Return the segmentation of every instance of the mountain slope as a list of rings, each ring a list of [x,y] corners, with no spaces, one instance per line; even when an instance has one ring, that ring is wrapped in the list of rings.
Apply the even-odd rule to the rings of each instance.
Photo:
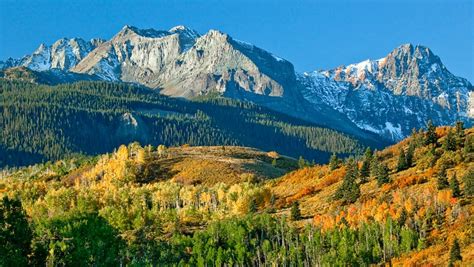
[[[79,38],[61,39],[50,46],[43,45],[31,55],[19,60],[11,59],[0,63],[1,68],[24,66],[36,71],[48,72],[47,78],[54,81],[69,82],[79,79],[93,80],[98,79],[109,81],[137,83],[159,91],[165,95],[190,99],[201,96],[218,95],[240,100],[250,101],[282,113],[362,138],[381,139],[397,141],[409,135],[412,129],[425,127],[428,120],[432,120],[436,125],[447,125],[461,119],[468,125],[472,125],[474,113],[474,97],[472,85],[466,80],[450,73],[437,56],[427,47],[409,44],[398,47],[382,59],[366,61],[330,70],[298,74],[291,63],[251,44],[236,40],[224,33],[212,29],[203,35],[183,26],[178,26],[168,30],[141,29],[131,26],[126,26],[108,41],[98,39],[87,42]]]
[[[450,247],[456,237],[462,244],[463,266],[468,266],[474,262],[472,224],[473,220],[474,164],[474,128],[458,131],[450,127],[436,128],[437,145],[425,145],[426,132],[415,134],[399,143],[378,152],[369,158],[370,172],[366,178],[360,177],[366,157],[356,161],[357,173],[353,182],[361,189],[355,201],[347,201],[336,197],[338,191],[343,185],[351,166],[347,161],[343,164],[339,161],[332,169],[330,165],[318,166],[295,171],[285,175],[278,180],[271,182],[273,192],[277,199],[277,206],[283,209],[280,214],[287,214],[292,203],[298,202],[303,220],[299,221],[300,226],[310,223],[327,230],[348,227],[352,229],[360,229],[375,221],[382,224],[381,228],[389,226],[393,232],[401,229],[403,233],[392,236],[394,244],[389,244],[390,248],[386,251],[391,263],[395,266],[427,265],[446,266],[449,260]],[[408,153],[410,145],[414,147],[413,162],[409,165],[399,169],[401,151]],[[387,179],[381,179],[380,165],[388,167]],[[415,229],[415,236],[407,238],[406,230]],[[453,178],[458,182],[458,192],[453,191]],[[449,134],[452,145],[446,146]],[[444,183],[440,182],[441,176],[446,179]]]
[[[474,103],[473,87],[467,80],[453,75],[448,71],[439,58],[429,48],[407,44],[397,48],[384,58],[372,61],[368,60],[357,64],[353,64],[326,71],[318,71],[302,75],[298,78],[305,85],[303,92],[306,99],[316,104],[322,101],[344,114],[361,128],[380,134],[393,140],[401,140],[410,133],[413,128],[423,127],[430,119],[437,125],[451,125],[457,120],[462,120],[471,125],[474,115],[472,107]]]
[[[263,95],[282,96],[284,86],[294,86],[295,79],[293,67],[289,62],[278,59],[263,50],[255,48],[232,40],[228,35],[212,30],[201,37],[197,32],[181,26],[175,27],[168,31],[142,30],[131,26],[126,26],[110,40],[101,45],[74,68],[73,71],[81,73],[95,74],[105,79],[114,81],[118,80],[136,82],[151,88],[160,88],[165,95],[184,97],[192,97],[205,94],[209,92],[225,92],[231,84],[243,90]]]
[[[260,148],[268,151],[277,149],[282,153],[295,157],[302,156],[322,162],[326,161],[331,152],[346,154],[359,153],[364,145],[377,146],[384,145],[369,138],[357,138],[273,111],[251,103],[223,98],[214,98],[191,101],[163,96],[156,91],[134,85],[99,82],[82,82],[51,87],[23,82],[0,80],[0,133],[2,137],[0,145],[0,165],[26,165],[45,160],[58,159],[74,153],[96,154],[111,151],[120,144],[138,141],[144,144],[182,145],[187,143],[193,145],[242,145]]]
[[[58,40],[53,44],[49,46],[42,43],[31,55],[26,56],[21,59],[17,60],[11,58],[5,61],[0,63],[0,69],[21,66],[26,67],[34,71],[48,71],[52,69],[67,71],[71,69],[83,59],[83,58],[104,41],[100,39],[93,39],[89,41],[86,41],[80,38],[71,38],[73,39],[63,38]]]
[[[236,263],[246,266],[287,265],[317,266],[374,265],[412,266],[424,265],[446,266],[450,263],[456,266],[471,266],[474,261],[473,223],[474,177],[474,128],[464,130],[459,123],[456,128],[445,127],[418,133],[393,146],[373,154],[369,151],[360,160],[334,161],[329,165],[304,167],[288,173],[294,167],[295,159],[243,147],[142,147],[136,143],[120,146],[115,152],[93,158],[74,158],[0,173],[0,208],[7,219],[0,230],[7,239],[6,255],[18,254],[18,250],[26,252],[16,257],[0,258],[0,263],[11,258],[32,263],[84,263],[100,265],[145,265],[152,262],[158,265],[188,264],[193,265],[221,263],[232,265]],[[22,240],[21,246],[9,240]],[[9,231],[13,226],[23,231]],[[278,173],[285,175],[275,179]],[[31,235],[25,234],[31,228]]]

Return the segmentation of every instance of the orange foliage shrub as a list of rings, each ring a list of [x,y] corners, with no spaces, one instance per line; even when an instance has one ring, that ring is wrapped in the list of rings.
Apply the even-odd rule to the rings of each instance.
[[[274,151],[271,151],[267,153],[267,156],[271,158],[278,159],[280,156],[278,152]]]
[[[412,174],[410,175],[401,177],[395,181],[396,187],[401,189],[406,187],[427,182],[427,178],[424,176],[416,174]]]
[[[437,127],[436,129],[436,133],[438,137],[438,138],[442,137],[446,135],[450,129],[453,129],[450,127]]]
[[[315,186],[316,188],[316,190],[321,190],[325,187],[329,186],[343,179],[343,178],[346,173],[346,171],[344,167],[335,170],[325,177]]]
[[[310,195],[314,193],[315,192],[315,188],[313,187],[306,187],[302,189],[299,192],[292,196],[286,198],[286,203],[289,204],[293,203],[293,202],[302,198],[308,195]]]

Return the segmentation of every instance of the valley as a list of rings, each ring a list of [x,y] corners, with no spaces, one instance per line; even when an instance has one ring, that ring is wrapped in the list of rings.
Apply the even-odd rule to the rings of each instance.
[[[429,47],[419,44],[404,43],[387,50],[382,58],[321,69],[319,59],[314,59],[314,71],[297,71],[292,62],[262,48],[215,29],[202,32],[180,25],[165,29],[141,28],[129,25],[118,28],[108,38],[50,37],[34,51],[22,57],[0,60],[0,266],[449,266],[472,266],[474,262],[474,87],[468,80],[452,73]],[[311,51],[299,47],[296,39],[312,35],[306,30],[302,36],[277,36],[309,57]],[[385,40],[378,39],[369,47],[376,47]],[[325,59],[343,58],[331,53]],[[384,22],[371,23],[370,29]]]
[[[12,227],[21,227],[24,237],[12,232],[1,233],[12,238],[20,238],[25,244],[15,255],[15,262],[54,262],[68,264],[86,259],[88,264],[165,265],[197,265],[216,264],[261,265],[298,263],[303,265],[352,264],[434,265],[459,264],[458,257],[467,266],[474,261],[472,234],[472,217],[474,182],[474,128],[462,130],[462,123],[455,128],[445,127],[418,132],[399,143],[380,151],[367,150],[361,158],[342,160],[333,156],[329,165],[317,165],[283,156],[274,151],[265,152],[249,148],[228,146],[194,147],[141,146],[137,143],[120,146],[114,153],[93,157],[79,157],[2,172],[0,192],[3,197],[1,208]],[[455,242],[460,246],[459,252],[452,252]],[[21,203],[12,202],[8,199],[21,199]]]

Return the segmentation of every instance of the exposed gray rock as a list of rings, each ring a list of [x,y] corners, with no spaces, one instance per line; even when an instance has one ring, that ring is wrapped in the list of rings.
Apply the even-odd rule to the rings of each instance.
[[[472,126],[473,113],[473,87],[467,80],[456,76],[449,72],[438,57],[429,48],[407,44],[397,48],[384,58],[377,60],[367,60],[360,63],[347,66],[342,66],[332,70],[309,73],[300,76],[299,80],[306,85],[303,89],[303,94],[308,101],[315,103],[324,102],[340,112],[346,114],[348,118],[360,127],[397,141],[410,134],[412,129],[424,127],[429,119],[437,125],[451,125],[457,120],[462,120]]]
[[[158,88],[166,95],[189,98],[213,92],[225,93],[231,82],[241,90],[261,95],[282,96],[286,87],[295,87],[295,79],[294,68],[290,63],[254,46],[234,40],[226,34],[213,30],[202,36],[196,32],[183,26],[177,26],[168,31],[141,30],[134,27],[126,26],[109,41],[105,42],[92,52],[72,70],[76,72],[94,74],[108,80],[117,81],[137,82],[152,88]]]
[[[26,67],[35,71],[48,71],[54,69],[68,71],[78,63],[98,45],[104,42],[100,39],[94,39],[89,42],[79,38],[71,38],[73,39],[63,38],[56,41],[53,45],[49,46],[42,43],[32,54],[16,60],[12,59],[8,59],[6,62],[0,63],[0,69],[3,69],[20,66]]]
[[[465,79],[457,77],[448,71],[439,58],[429,48],[408,44],[398,47],[382,59],[365,61],[324,71],[296,74],[291,63],[251,44],[236,40],[222,32],[211,30],[202,36],[194,30],[179,25],[168,30],[141,29],[131,26],[126,26],[110,40],[93,39],[88,42],[78,38],[59,40],[50,46],[42,45],[31,55],[20,60],[10,59],[0,63],[0,70],[21,65],[38,72],[34,76],[58,82],[67,82],[83,79],[138,83],[157,90],[168,96],[190,98],[211,93],[216,93],[232,98],[248,100],[286,114],[361,137],[368,137],[373,133],[395,141],[407,136],[413,128],[422,128],[430,118],[436,125],[448,125],[459,119],[471,126],[474,116],[474,95],[472,85]]]

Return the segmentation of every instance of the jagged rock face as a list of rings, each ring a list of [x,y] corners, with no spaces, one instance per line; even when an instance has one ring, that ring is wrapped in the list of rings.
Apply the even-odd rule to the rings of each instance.
[[[73,67],[81,60],[91,51],[95,48],[91,42],[87,42],[81,39],[72,38],[74,39],[61,39],[57,41],[52,45],[51,50],[51,68],[55,68],[63,70],[68,70]]]
[[[213,30],[201,36],[195,31],[180,25],[169,30],[140,29],[127,25],[109,41],[94,39],[88,42],[81,39],[61,39],[50,46],[42,45],[31,55],[20,60],[10,59],[0,63],[0,69],[23,66],[36,71],[35,76],[47,81],[51,84],[81,80],[102,80],[138,83],[158,90],[165,95],[189,98],[214,92],[233,98],[248,100],[297,118],[314,122],[324,126],[360,136],[367,136],[369,131],[396,141],[410,134],[412,128],[422,128],[430,118],[437,125],[451,124],[459,118],[471,126],[474,118],[474,94],[472,85],[466,80],[451,74],[431,50],[422,46],[402,45],[380,60],[369,60],[330,70],[296,74],[291,63],[253,45],[233,39],[226,34]],[[16,69],[10,77],[20,73]]]
[[[448,125],[459,119],[471,124],[474,117],[472,85],[466,80],[455,76],[448,71],[439,58],[427,48],[422,46],[403,45],[391,52],[387,57],[373,61],[369,60],[356,64],[339,67],[333,70],[307,73],[298,78],[304,85],[303,93],[306,99],[314,103],[322,101],[344,114],[359,127],[382,135],[396,141],[401,139],[410,134],[412,128],[420,128],[425,126],[430,118],[436,125]]]
[[[94,74],[107,80],[136,82],[152,88],[160,88],[163,94],[182,97],[192,97],[212,92],[227,93],[226,89],[233,88],[261,95],[282,96],[285,87],[295,86],[295,76],[293,67],[290,63],[254,46],[237,41],[225,34],[212,30],[203,36],[194,31],[181,26],[175,27],[168,31],[142,30],[127,26],[109,41],[104,43],[92,52],[72,70],[76,72]]]
[[[64,38],[56,41],[53,45],[49,46],[42,44],[30,55],[28,55],[19,60],[9,59],[1,64],[0,62],[0,69],[3,69],[20,66],[26,67],[34,71],[48,71],[54,69],[68,71],[73,67],[98,45],[102,43],[102,39],[94,39],[89,42],[79,38],[74,38],[70,39]]]
[[[18,66],[20,61],[19,59],[15,59],[11,57],[4,61],[0,61],[0,70],[4,70],[10,68]]]

